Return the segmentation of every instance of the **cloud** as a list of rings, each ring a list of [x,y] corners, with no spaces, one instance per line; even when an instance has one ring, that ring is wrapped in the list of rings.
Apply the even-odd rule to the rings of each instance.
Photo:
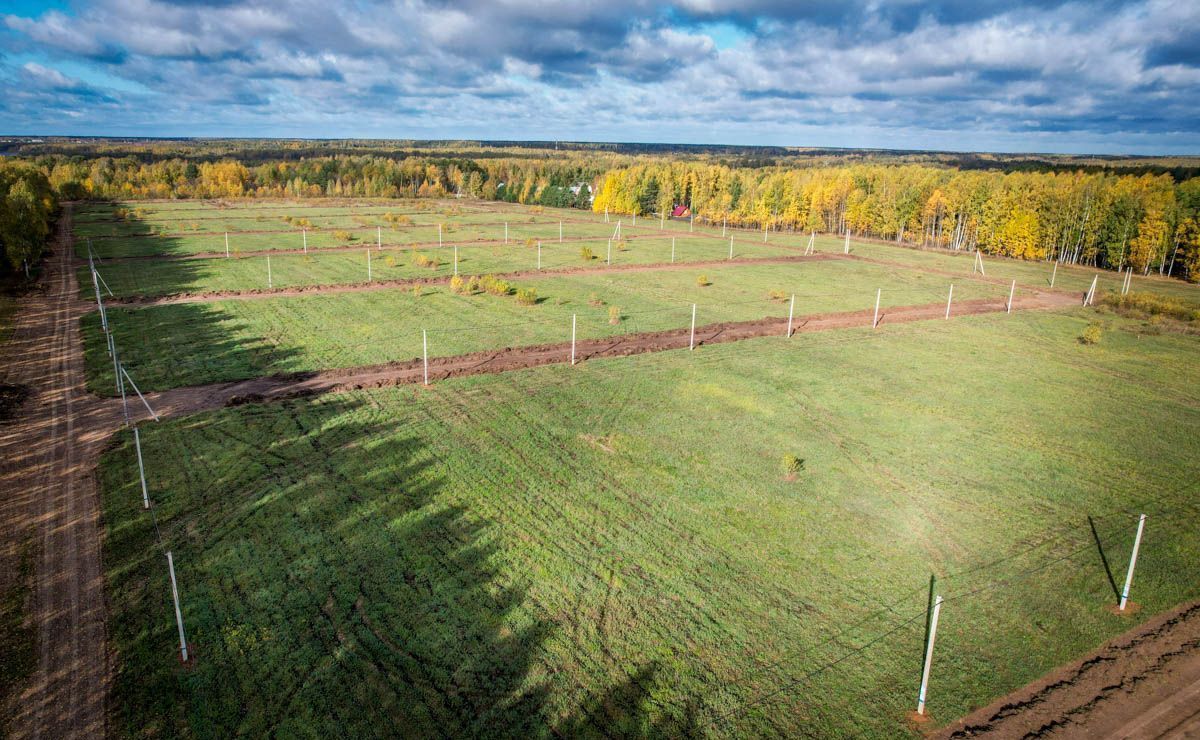
[[[42,97],[58,89],[66,102],[92,96],[100,109],[73,106],[72,133],[490,137],[696,141],[985,149],[1197,151],[1200,104],[1200,5],[1162,0],[1088,2],[1051,1],[685,0],[662,6],[639,0],[536,2],[532,0],[364,0],[351,4],[298,0],[283,4],[266,0],[79,0],[72,13],[51,10],[37,17],[3,16],[0,52],[29,61],[0,75],[0,125],[9,130],[49,133],[65,103]],[[96,70],[95,78],[129,81],[128,89],[116,90],[71,79],[55,68],[59,62]]]

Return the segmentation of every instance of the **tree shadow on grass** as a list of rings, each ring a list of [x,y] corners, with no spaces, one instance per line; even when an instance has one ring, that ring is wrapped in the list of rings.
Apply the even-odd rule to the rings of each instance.
[[[334,397],[237,408],[142,428],[142,446],[162,540],[174,553],[192,662],[181,666],[165,563],[149,513],[142,510],[132,439],[125,433],[103,464],[107,536],[106,556],[112,611],[110,626],[119,657],[114,703],[121,733],[173,736],[417,736],[421,737],[656,736],[687,734],[693,716],[651,722],[663,709],[646,705],[658,666],[648,665],[564,718],[551,708],[551,692],[577,692],[577,687],[543,678],[544,645],[556,627],[527,604],[528,585],[505,569],[504,547],[487,522],[446,495],[443,474],[423,440],[374,413],[359,397]]]

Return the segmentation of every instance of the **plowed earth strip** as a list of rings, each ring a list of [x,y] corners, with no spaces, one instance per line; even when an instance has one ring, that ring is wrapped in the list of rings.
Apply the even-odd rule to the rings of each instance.
[[[1108,643],[1088,657],[1058,669],[1043,678],[946,727],[937,735],[944,740],[964,738],[1115,738],[1200,737],[1200,602],[1192,602],[1155,618]]]
[[[345,390],[423,383],[424,367],[421,357],[410,360],[378,365],[264,377],[248,380],[180,388],[148,394],[147,398],[159,416],[187,414],[239,403],[265,401]],[[429,359],[429,382],[453,377],[504,372],[570,361],[571,342],[509,348]],[[576,361],[688,348],[690,340],[690,326],[666,331],[639,333],[579,341],[576,346]],[[761,320],[712,324],[696,327],[696,346],[768,336],[784,336],[788,320],[768,317]],[[794,334],[870,326],[874,310],[810,315],[794,319]],[[940,303],[890,308],[880,313],[880,325],[944,318],[946,304]],[[1078,305],[1080,299],[1072,294],[1040,292],[1014,303],[1014,310],[1065,308]],[[984,299],[955,303],[951,317],[1002,312],[1006,308],[1002,301]],[[107,414],[114,424],[120,411],[119,402],[109,401]],[[141,417],[146,415],[145,408],[130,408]]]
[[[106,305],[127,305],[150,306],[203,302],[217,300],[269,298],[319,294],[330,294],[373,291],[424,285],[444,284],[450,282],[451,276],[444,275],[353,283],[318,284],[276,289],[213,291],[154,296],[109,297],[105,299]],[[552,276],[595,275],[610,273],[629,273],[670,270],[685,270],[708,267],[755,264],[797,263],[835,259],[835,255],[787,256],[683,262],[600,266],[596,267],[547,268],[540,270],[524,270],[493,274],[497,277],[510,280]]]

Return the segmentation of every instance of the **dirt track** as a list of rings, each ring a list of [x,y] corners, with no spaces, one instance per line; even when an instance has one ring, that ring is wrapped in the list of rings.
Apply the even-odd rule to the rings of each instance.
[[[84,392],[81,340],[78,329],[75,278],[71,263],[69,207],[59,225],[59,235],[47,264],[46,292],[23,302],[13,337],[4,349],[2,369],[8,382],[28,385],[33,392],[11,423],[0,427],[0,518],[0,587],[11,587],[21,549],[33,548],[32,598],[28,608],[36,638],[36,667],[26,686],[10,699],[6,714],[13,718],[9,729],[15,738],[65,738],[103,735],[105,728],[105,699],[110,675],[100,542],[100,516],[94,470],[99,452],[111,430],[87,417],[99,404]]]
[[[121,419],[119,401],[91,397],[83,390],[83,366],[78,317],[88,306],[78,300],[69,236],[70,212],[68,207],[43,280],[47,292],[24,301],[13,336],[0,359],[3,381],[31,386],[33,393],[13,422],[0,427],[0,518],[0,590],[13,587],[21,549],[32,545],[34,557],[30,614],[36,636],[36,667],[26,686],[10,699],[11,733],[20,738],[97,737],[106,733],[106,702],[113,662],[107,646],[101,553],[101,522],[94,471],[101,450]],[[1167,730],[1200,732],[1200,605],[1193,603],[1105,646],[1096,656],[1064,669],[942,731],[943,736],[1054,734],[1154,737]],[[356,388],[422,382],[423,363],[416,361],[178,389],[150,395],[150,401],[162,415],[177,415],[243,402],[285,398]],[[569,361],[569,343],[498,350],[430,361],[430,381],[462,375],[499,372]],[[688,347],[689,331],[681,329],[579,342],[576,350],[579,361]],[[697,326],[696,345],[784,334],[784,319]],[[800,333],[870,325],[871,311],[799,317],[794,328]],[[942,319],[945,304],[893,308],[881,315],[882,330],[896,322]],[[1016,310],[1078,306],[1075,294],[1041,291],[1017,300]],[[1000,300],[955,303],[954,316],[1003,311]],[[136,404],[130,408],[141,417],[145,410]]]
[[[1160,616],[1111,641],[1090,656],[1060,669],[951,725],[937,735],[944,740],[977,737],[1001,739],[1039,737],[1062,738],[1193,738],[1200,737],[1200,602],[1190,603]]]

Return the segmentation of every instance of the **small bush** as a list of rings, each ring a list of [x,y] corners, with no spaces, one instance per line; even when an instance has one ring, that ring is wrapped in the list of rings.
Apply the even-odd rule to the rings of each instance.
[[[467,282],[460,276],[455,275],[449,280],[449,286],[452,291],[457,294],[463,294],[467,292],[466,288]]]
[[[615,246],[617,250],[622,252],[626,250],[628,246],[626,241],[623,239],[617,241]]]
[[[391,268],[396,266],[396,261],[394,257],[390,255],[387,255],[384,260],[387,267]]]
[[[706,287],[712,284],[706,275],[699,275],[696,282],[699,287]]]
[[[354,237],[350,232],[345,230],[335,230],[333,234],[334,239],[339,242],[350,242]]]
[[[772,301],[785,302],[788,300],[788,294],[780,290],[771,290],[768,294],[768,299]]]
[[[474,293],[479,292],[482,288],[481,281],[478,276],[470,276],[467,282],[467,293]]]
[[[1177,298],[1163,296],[1148,292],[1131,292],[1125,295],[1106,293],[1101,301],[1121,313],[1142,316],[1165,316],[1186,322],[1200,321],[1200,309]]]
[[[535,305],[538,301],[538,297],[535,289],[531,288],[518,288],[516,291],[516,299],[519,304],[529,306]]]
[[[589,294],[588,304],[593,307],[599,307],[605,305],[605,301],[599,298],[596,293]]]
[[[1079,338],[1079,342],[1085,345],[1092,345],[1096,344],[1100,341],[1102,334],[1102,328],[1100,324],[1093,322],[1086,327]]]
[[[482,277],[479,281],[480,288],[489,294],[500,296],[508,295],[511,291],[511,285],[506,281],[489,274]]]
[[[781,460],[782,471],[786,476],[793,477],[804,470],[805,466],[805,460],[793,454],[785,454]]]
[[[412,287],[412,293],[415,298],[419,298],[423,296],[424,293],[422,284],[414,284]]]
[[[580,250],[580,254],[581,258],[584,262],[588,262],[595,259],[595,255],[591,249],[587,247],[582,247]]]
[[[524,240],[524,246],[529,247],[527,248],[532,248],[536,246],[536,240],[531,237]]]
[[[609,313],[609,323],[613,325],[620,323],[621,319],[621,312],[619,307],[615,306],[610,306],[608,313]]]

